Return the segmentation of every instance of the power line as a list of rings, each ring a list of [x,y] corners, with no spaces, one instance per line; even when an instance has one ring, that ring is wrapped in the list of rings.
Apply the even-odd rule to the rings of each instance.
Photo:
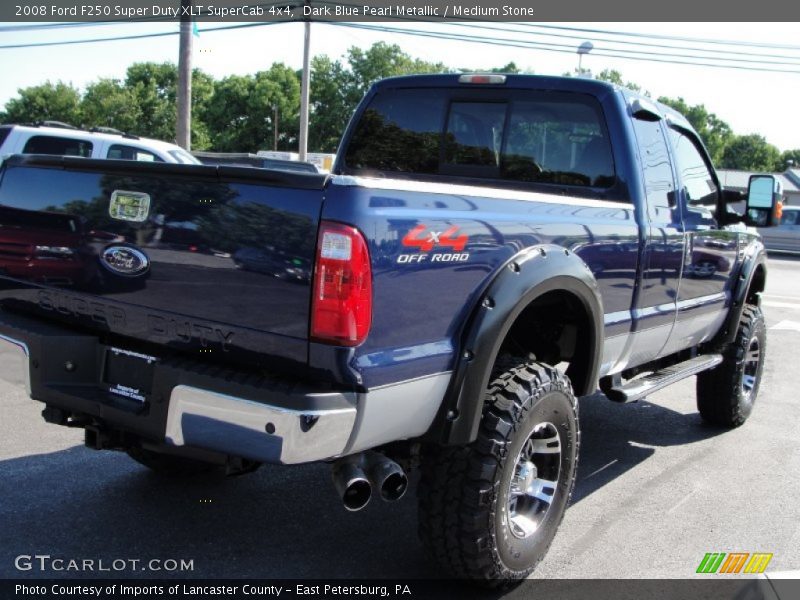
[[[686,51],[753,57],[776,58],[782,58],[800,61],[800,55],[796,56],[792,56],[783,54],[767,54],[756,52],[748,52],[723,49],[708,49],[667,44],[662,44],[624,40],[618,40],[597,38],[591,37],[592,41],[608,42],[612,44],[627,45],[648,48],[659,48]],[[499,31],[510,33],[526,33],[516,29],[510,29],[485,25],[462,23],[449,23],[450,26]],[[586,36],[554,33],[545,33],[531,32],[530,35],[535,35],[547,37],[552,37],[564,39],[586,40]]]
[[[50,42],[38,42],[4,45],[0,46],[0,50],[57,46],[66,45],[89,44],[94,43],[141,39],[179,35],[178,31],[165,32],[98,38],[87,39],[83,40],[70,40]],[[247,23],[209,28],[199,30],[200,33],[212,33],[216,31],[248,28],[281,24],[293,21],[290,20],[277,20],[267,22]]]
[[[594,50],[593,55],[606,57],[674,64],[680,64],[718,68],[785,73],[797,73],[798,71],[787,69],[772,69],[767,67],[774,65],[800,66],[800,63],[723,57],[719,56],[699,56],[695,54],[662,53],[643,50],[633,50],[600,47]],[[442,32],[426,31],[374,25],[320,21],[331,25],[407,35],[485,44],[499,46],[515,47],[573,54],[575,50],[571,44],[517,39],[499,39],[480,36]],[[83,44],[173,36],[179,33],[175,31],[88,39],[47,42],[36,42],[1,45],[0,50]],[[209,28],[200,31],[210,33],[216,31],[257,27],[289,22],[290,19],[276,21],[247,23]],[[520,31],[488,26],[484,23],[478,27],[485,29],[502,31],[508,33],[524,33]],[[744,66],[740,63],[745,63],[764,66],[757,68]],[[463,23],[452,24],[463,27],[476,27]],[[262,6],[285,4],[280,2],[273,2]],[[760,56],[756,54],[741,53],[747,56]],[[619,43],[615,41],[602,40],[611,43]],[[675,60],[684,58],[692,61]],[[723,64],[730,61],[737,64]],[[527,24],[515,24],[519,26],[527,26]],[[710,63],[696,61],[716,61]],[[711,52],[700,49],[696,49],[703,52]]]
[[[710,49],[694,47],[627,40],[598,39],[598,41],[614,44],[667,49],[693,52],[721,54],[736,56],[788,59],[792,61],[800,61],[800,56],[794,56],[783,54],[768,54],[757,52],[746,52],[727,49]],[[486,22],[476,18],[464,17],[455,17],[450,21],[441,24],[446,26],[471,28],[497,31],[507,33],[525,34],[525,31],[498,26],[493,26]],[[506,25],[528,28],[561,29],[572,31],[581,31],[594,32],[612,36],[629,36],[637,38],[670,38],[666,36],[662,36],[646,34],[631,34],[609,30],[594,30],[523,23],[510,23]],[[556,33],[530,32],[530,35],[581,40],[585,40],[587,36],[581,36]],[[390,16],[386,19],[397,22],[428,23],[433,22],[423,18],[417,18]],[[349,7],[356,6],[356,4],[339,2],[332,0],[320,0],[325,5]],[[791,65],[800,64],[795,62],[787,63],[775,61],[755,61],[767,64],[786,64]],[[686,58],[701,58],[717,60],[724,60],[722,56],[712,56],[704,57],[686,56]],[[747,45],[746,42],[718,42],[738,46]],[[800,51],[800,46],[775,46],[784,49],[792,49]],[[693,40],[697,43],[703,43],[707,41],[696,38],[684,38],[688,40]],[[606,48],[610,51],[631,52],[623,49]],[[756,44],[760,46],[771,47],[766,44]],[[661,53],[652,53],[657,57]],[[364,5],[358,4],[359,8]]]
[[[636,38],[654,39],[715,45],[737,46],[738,47],[745,46],[769,49],[800,51],[800,46],[794,45],[777,44],[762,42],[751,42],[739,40],[729,40],[709,38],[704,38],[633,32],[619,31],[615,30],[556,25],[551,25],[536,23],[514,22],[515,27],[534,28],[610,35],[615,36],[624,36]],[[461,21],[467,23],[487,23],[484,19],[478,17],[460,16],[450,16],[447,21]],[[407,17],[387,16],[387,20],[421,22],[434,22],[420,17],[416,19]],[[355,3],[337,2],[333,0],[319,0],[326,4],[353,7],[360,7],[366,5],[363,3]]]
[[[780,57],[792,59],[791,61],[755,60],[743,58],[731,58],[724,56],[699,56],[695,54],[690,54],[655,52],[644,50],[630,50],[622,48],[617,48],[601,47],[595,46],[596,50],[617,52],[625,54],[630,54],[661,57],[701,59],[706,60],[727,61],[756,64],[800,66],[800,56],[796,57],[786,56]],[[556,47],[569,48],[571,52],[575,52],[575,46],[571,44],[557,44],[553,42],[549,42],[541,41],[532,43],[545,43]],[[509,32],[510,31],[502,28],[480,26],[484,29]],[[755,57],[760,55],[746,53],[732,52],[732,54]],[[679,48],[683,50],[706,52],[713,52],[700,49],[691,49]],[[453,24],[457,26],[475,28],[475,25],[459,24]],[[605,40],[597,40],[606,42],[618,44],[623,42]],[[512,40],[525,43],[529,40]],[[549,34],[533,34],[536,35],[551,35]],[[645,48],[649,45],[642,44]],[[634,41],[629,43],[636,44]]]
[[[657,34],[630,32],[563,26],[523,23],[518,24],[523,27],[574,31],[586,33],[594,33],[624,36],[675,41],[680,41],[718,45],[746,46],[772,49],[791,50],[795,50],[800,51],[800,46],[791,45],[773,44],[758,42],[752,42],[737,40],[725,40],[710,38],[701,38],[661,35]]]
[[[64,28],[87,27],[109,25],[123,23],[121,22],[115,22],[84,22],[50,23],[27,25],[12,25],[0,26],[0,32],[26,32],[40,30],[60,29]]]
[[[575,54],[574,46],[561,44],[550,44],[521,40],[499,40],[494,38],[435,32],[424,32],[416,30],[362,24],[324,21],[329,25],[340,27],[352,28],[423,37],[480,43],[495,46],[502,46],[535,49],[552,52]],[[738,70],[798,74],[800,70],[774,69],[763,67],[758,68],[743,66],[736,64],[723,64],[669,59],[669,55],[656,55],[659,57],[649,57],[619,54],[620,50],[602,50],[591,52],[597,56],[663,63],[733,69]],[[695,58],[701,60],[732,60],[730,59],[688,56],[685,58]]]

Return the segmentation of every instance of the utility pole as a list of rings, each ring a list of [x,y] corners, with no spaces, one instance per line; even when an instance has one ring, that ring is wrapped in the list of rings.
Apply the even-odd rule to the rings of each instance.
[[[307,157],[309,110],[309,106],[310,52],[310,20],[306,19],[304,22],[305,33],[304,38],[304,49],[303,66],[301,84],[300,128],[299,137],[299,161],[306,161]],[[305,0],[306,5],[309,0]]]
[[[180,31],[178,74],[176,143],[188,151],[191,149],[191,105],[192,39],[193,35],[191,14],[192,10],[192,0],[181,0],[182,14],[180,20]]]

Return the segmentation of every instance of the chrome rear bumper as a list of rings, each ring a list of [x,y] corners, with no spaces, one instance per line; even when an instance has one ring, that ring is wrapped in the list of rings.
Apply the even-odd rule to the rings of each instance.
[[[179,384],[172,390],[166,428],[166,442],[178,446],[189,445],[270,463],[297,464],[335,457],[343,453],[352,432],[357,415],[354,398],[352,407],[323,410],[291,410]],[[335,405],[349,401],[343,393],[317,394],[305,400],[331,400]]]

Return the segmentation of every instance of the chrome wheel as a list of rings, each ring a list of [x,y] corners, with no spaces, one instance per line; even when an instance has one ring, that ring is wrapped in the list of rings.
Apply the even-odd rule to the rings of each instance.
[[[743,395],[749,399],[756,387],[759,370],[759,366],[761,357],[761,350],[758,338],[754,336],[751,340],[744,357],[743,365],[741,386]]]
[[[508,495],[508,516],[510,532],[516,537],[522,539],[527,538],[535,532],[544,520],[550,509],[557,490],[560,470],[562,446],[558,430],[552,423],[545,422],[537,425],[522,447],[517,457]]]

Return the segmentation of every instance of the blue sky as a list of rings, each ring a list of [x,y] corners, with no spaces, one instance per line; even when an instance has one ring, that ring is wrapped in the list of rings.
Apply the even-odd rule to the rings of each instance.
[[[782,150],[800,148],[800,121],[797,108],[800,96],[800,67],[778,66],[796,73],[774,73],[763,71],[740,71],[699,66],[667,64],[590,55],[583,58],[583,65],[596,72],[612,67],[653,94],[684,98],[690,104],[701,103],[729,123],[737,134],[760,133]],[[82,87],[99,77],[122,77],[130,63],[144,61],[177,61],[178,36],[79,45],[0,50],[0,105],[15,95],[18,88],[60,80]],[[511,62],[540,74],[561,74],[577,67],[577,55],[568,47],[580,45],[581,39],[549,38],[550,42],[564,45],[564,53],[470,42],[416,37],[315,23],[312,27],[312,54],[325,54],[338,59],[351,46],[368,47],[377,40],[399,44],[409,55],[431,61],[440,61],[452,67],[491,68]],[[195,40],[194,65],[217,77],[257,72],[279,61],[299,69],[302,59],[303,33],[300,22],[228,31],[204,32]],[[697,38],[741,41],[740,46],[716,46],[727,49],[796,56],[795,64],[800,65],[800,51],[756,48],[746,44],[755,42],[800,47],[798,23],[570,23],[565,26]],[[14,44],[178,31],[175,23],[137,23],[133,24],[74,28],[64,31],[0,32],[0,46]],[[494,23],[489,26],[519,29],[514,33],[439,25],[392,23],[392,27],[473,35],[489,35],[499,40],[530,38],[516,26]],[[601,34],[574,34],[601,47]],[[218,25],[200,24],[200,30]],[[749,66],[744,54],[740,66]]]

